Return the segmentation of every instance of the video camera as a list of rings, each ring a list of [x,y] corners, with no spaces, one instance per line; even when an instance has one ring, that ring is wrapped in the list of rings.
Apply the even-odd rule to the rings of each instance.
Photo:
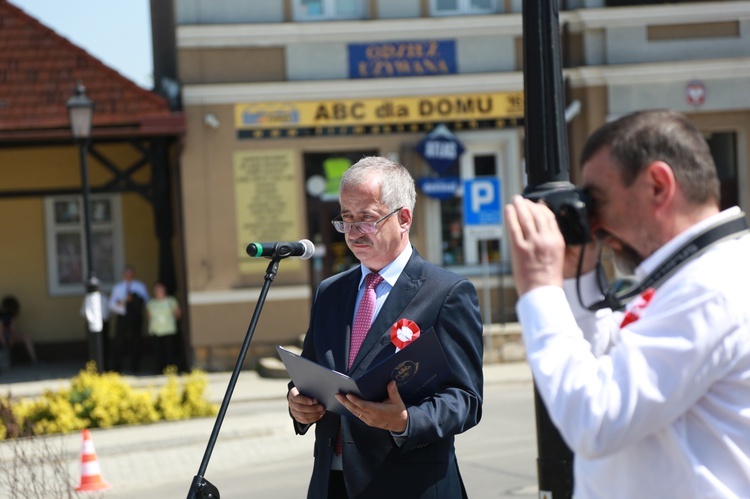
[[[529,186],[523,193],[523,197],[537,202],[542,201],[550,208],[555,215],[560,229],[567,245],[580,245],[592,241],[589,218],[593,212],[593,201],[586,191],[576,188],[572,183],[561,181],[554,181],[535,186]]]

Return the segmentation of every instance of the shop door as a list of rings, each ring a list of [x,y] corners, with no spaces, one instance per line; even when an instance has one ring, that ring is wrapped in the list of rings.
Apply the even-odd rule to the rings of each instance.
[[[316,253],[312,260],[312,270],[311,281],[314,288],[324,279],[359,264],[346,244],[344,235],[336,231],[330,221],[340,214],[338,191],[341,176],[346,169],[363,157],[377,155],[378,151],[368,151],[319,153],[305,153],[303,157],[305,172],[309,238],[316,245]]]
[[[713,132],[706,138],[716,165],[721,187],[721,209],[725,209],[739,204],[739,199],[737,169],[737,137],[735,132]]]

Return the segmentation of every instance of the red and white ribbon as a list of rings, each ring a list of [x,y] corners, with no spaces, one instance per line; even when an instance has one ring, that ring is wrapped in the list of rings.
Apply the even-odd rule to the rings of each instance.
[[[419,337],[420,333],[420,329],[414,322],[407,319],[400,319],[391,327],[391,342],[396,346],[396,352],[404,348]]]
[[[620,325],[620,329],[636,321],[641,317],[644,310],[654,296],[655,289],[651,288],[648,288],[631,303],[628,308]]]

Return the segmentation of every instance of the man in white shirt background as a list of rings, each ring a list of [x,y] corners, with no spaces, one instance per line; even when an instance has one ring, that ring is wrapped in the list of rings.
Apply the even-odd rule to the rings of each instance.
[[[131,371],[136,373],[140,370],[143,328],[143,312],[145,303],[149,300],[149,294],[146,285],[135,278],[135,268],[130,265],[126,265],[123,272],[122,280],[113,287],[108,304],[111,316],[115,318],[115,326],[114,349],[112,353],[114,358],[112,363],[115,371],[122,371],[126,352],[129,352]]]
[[[608,308],[588,310],[605,295],[597,288],[593,257],[585,258],[579,284],[575,280],[576,247],[567,249],[553,212],[544,205],[516,196],[505,210],[519,300],[517,309],[535,382],[551,418],[574,453],[575,498],[691,497],[750,497],[750,311],[747,287],[750,282],[750,239],[744,214],[737,207],[719,210],[719,182],[710,150],[700,131],[677,112],[654,110],[630,114],[603,126],[590,137],[581,156],[583,186],[593,199],[590,226],[598,241],[611,250],[618,269],[651,286],[619,312]],[[595,243],[586,248],[584,255],[596,255]]]

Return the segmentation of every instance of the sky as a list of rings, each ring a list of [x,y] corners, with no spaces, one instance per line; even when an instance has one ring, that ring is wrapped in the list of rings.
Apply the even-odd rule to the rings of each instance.
[[[153,64],[149,0],[7,0],[12,4],[25,12],[129,79],[150,91],[153,87]]]

